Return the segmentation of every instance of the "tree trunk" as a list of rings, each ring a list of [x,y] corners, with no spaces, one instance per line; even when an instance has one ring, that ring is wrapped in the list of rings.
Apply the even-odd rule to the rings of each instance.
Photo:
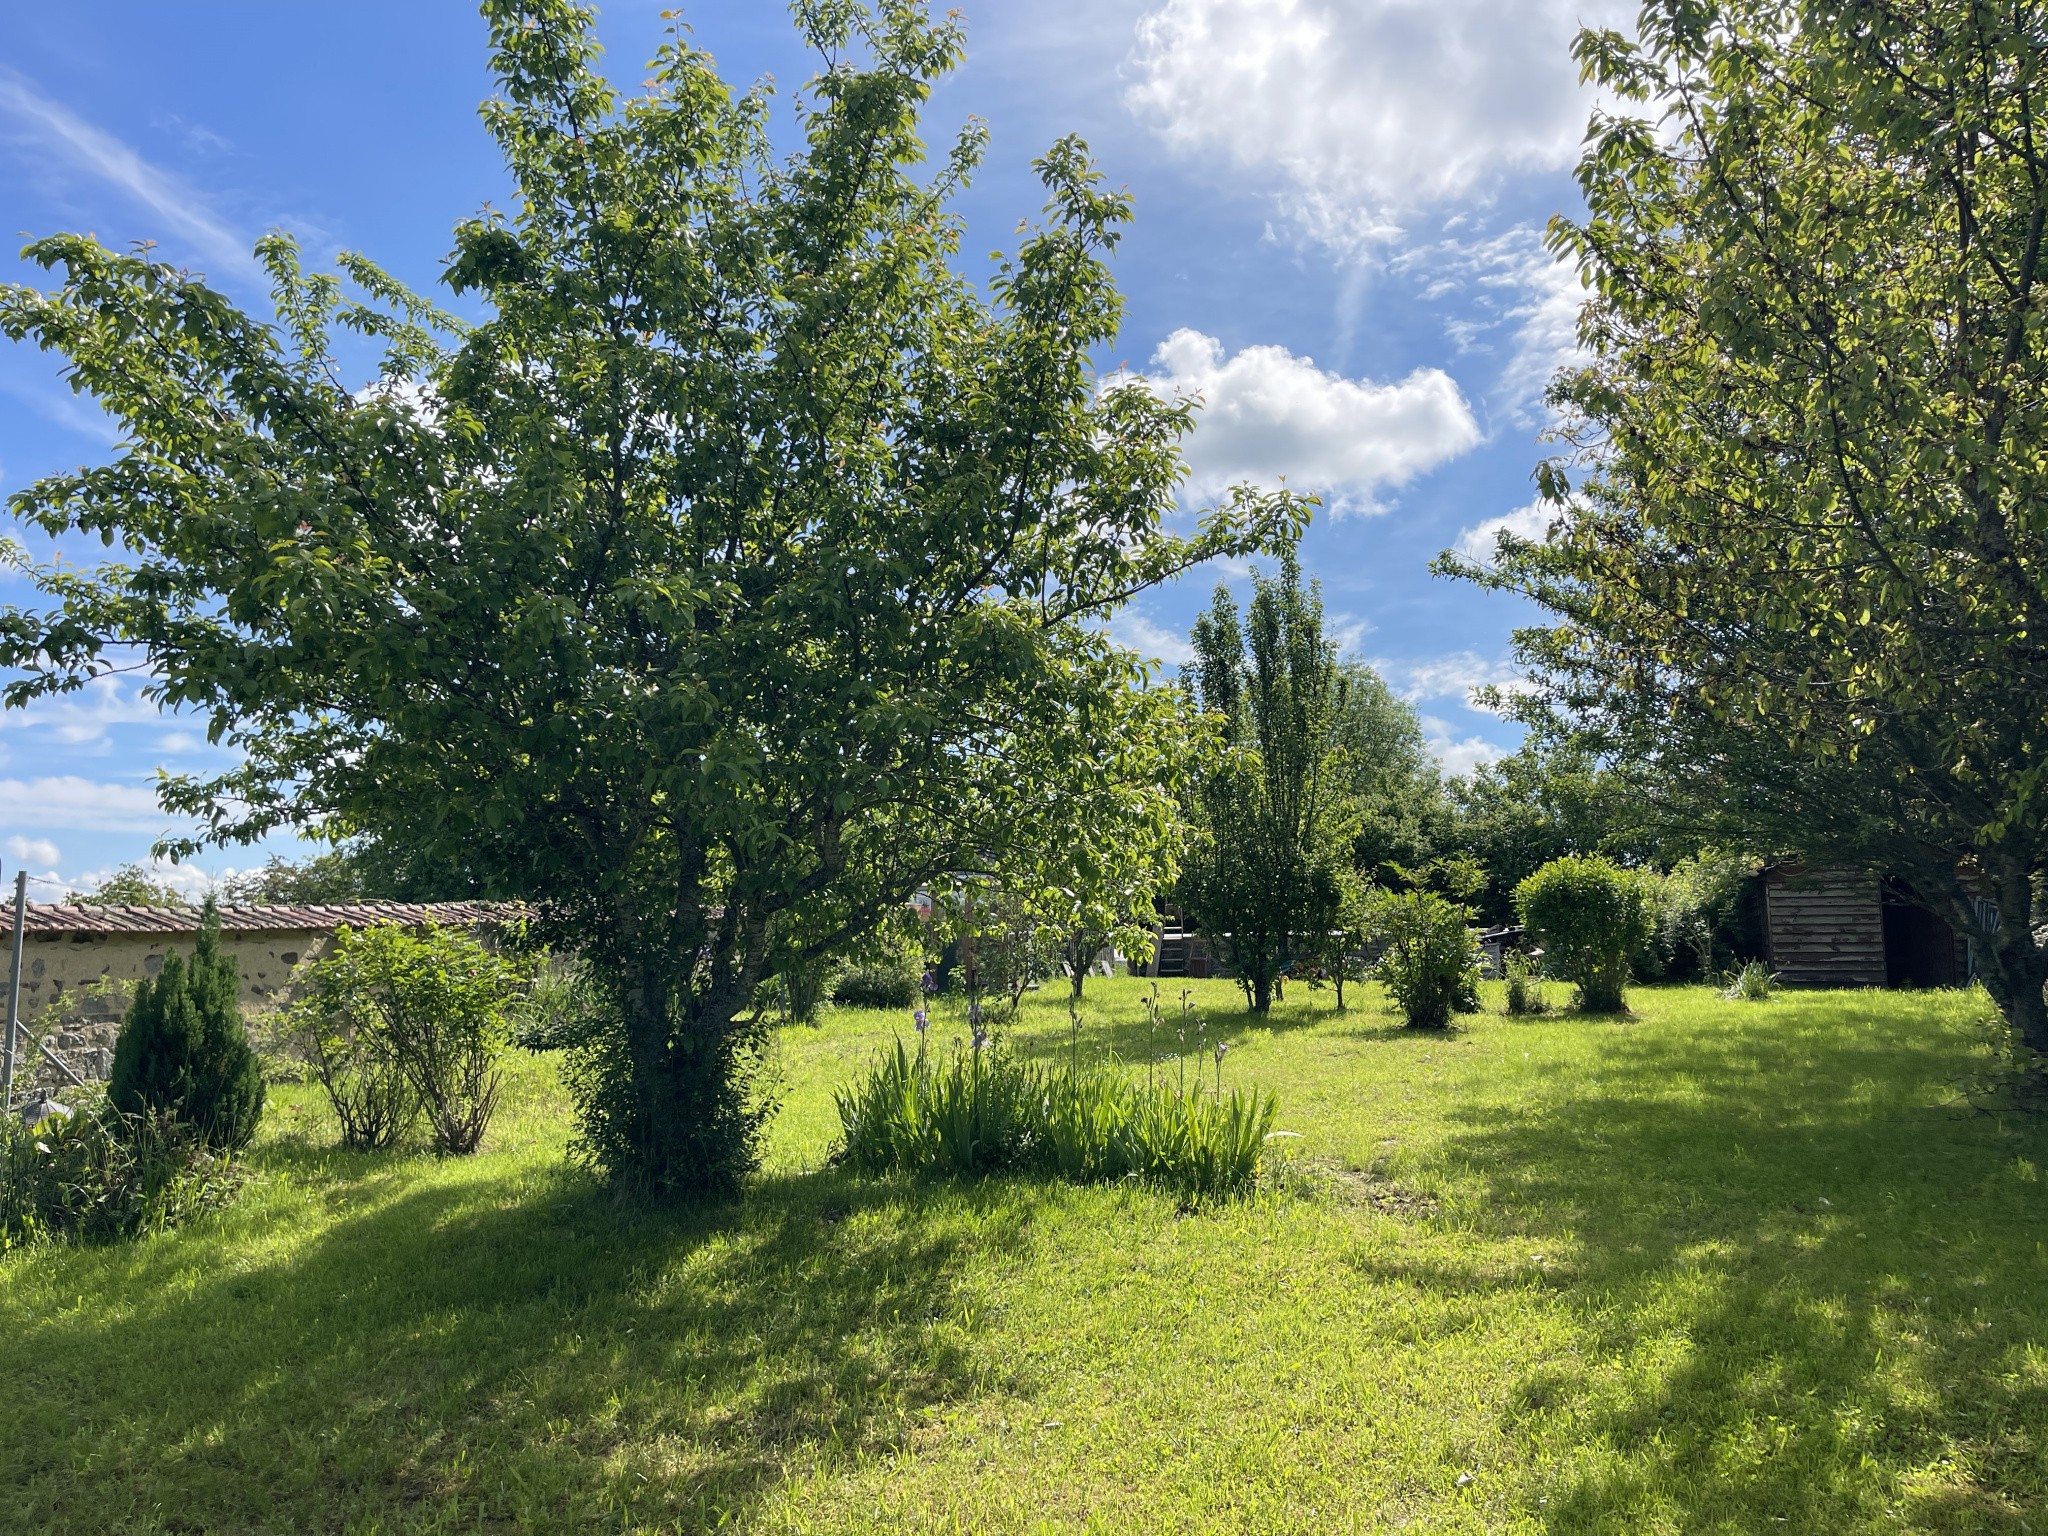
[[[594,1083],[583,1109],[585,1133],[595,1160],[608,1174],[657,1194],[734,1194],[757,1160],[762,1113],[749,1102],[752,1051],[758,1026],[737,1024],[738,1002],[706,999],[693,1019],[677,1018],[666,973],[649,965],[623,995],[626,1082]]]
[[[1252,979],[1253,989],[1252,1012],[1262,1015],[1269,1013],[1272,1000],[1273,986],[1272,976],[1260,970]]]
[[[1980,971],[1989,993],[2022,1043],[2036,1053],[2048,1054],[2048,958],[2033,936],[2031,879],[2023,854],[2004,859],[1991,854],[1981,864],[1990,899],[1996,904],[1999,916],[1998,927],[1987,935],[1972,921],[1968,925],[1986,960]]]
[[[1334,974],[1335,982],[1337,1012],[1345,1012],[1345,970],[1343,958],[1340,954]]]

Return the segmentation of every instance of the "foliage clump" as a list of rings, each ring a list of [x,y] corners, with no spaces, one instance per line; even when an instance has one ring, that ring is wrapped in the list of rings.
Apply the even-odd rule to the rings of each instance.
[[[341,926],[329,951],[308,967],[298,1011],[316,1070],[342,1124],[345,1144],[366,1148],[392,1145],[421,1111],[427,1118],[436,1150],[452,1155],[475,1151],[495,1111],[502,1078],[498,1059],[511,1038],[513,1006],[530,977],[527,969],[468,935],[429,922],[415,930],[384,923],[359,931]]]
[[[916,1171],[957,1178],[1020,1171],[1087,1183],[1136,1178],[1197,1198],[1239,1192],[1253,1185],[1278,1112],[1277,1099],[1256,1089],[1220,1091],[1222,1049],[1216,1053],[1219,1088],[1210,1093],[1197,1073],[1194,1085],[1131,1081],[1112,1069],[1085,1070],[1071,1062],[1049,1067],[1024,1062],[978,1031],[972,1046],[943,1055],[921,1040],[913,1053],[900,1039],[862,1081],[837,1093],[845,1162],[863,1172]]]
[[[126,1116],[173,1115],[211,1149],[240,1151],[256,1135],[266,1094],[262,1068],[240,1013],[238,962],[222,949],[219,912],[209,897],[192,957],[168,954],[158,975],[139,983],[116,1043],[107,1097],[115,1109]]]
[[[1778,987],[1778,978],[1763,961],[1751,961],[1732,974],[1720,995],[1729,1000],[1750,1001],[1764,1001],[1775,995]]]
[[[172,885],[159,879],[146,866],[131,862],[121,866],[90,892],[66,891],[65,904],[86,906],[123,905],[168,908],[190,907],[191,903],[184,893]]]
[[[1373,970],[1411,1028],[1445,1028],[1457,1012],[1476,1012],[1478,1005],[1479,954],[1465,907],[1427,890],[1381,894],[1374,903],[1374,929],[1385,947]]]
[[[1540,967],[1526,954],[1516,949],[1505,952],[1501,962],[1504,981],[1504,1010],[1510,1017],[1539,1016],[1548,1011],[1549,1005],[1544,993]]]
[[[842,1006],[879,1009],[907,1009],[919,996],[927,965],[928,940],[921,919],[908,907],[885,918],[869,935],[851,949],[832,974],[829,985],[831,1001]]]
[[[1589,1013],[1623,1012],[1633,956],[1651,939],[1655,913],[1654,876],[1623,868],[1598,855],[1556,859],[1522,881],[1515,890],[1518,915],[1543,950],[1547,967],[1576,986],[1578,1008]]]
[[[52,1115],[31,1126],[11,1115],[0,1118],[0,1252],[45,1241],[105,1241],[160,1232],[230,1200],[240,1180],[232,1157],[205,1142],[197,1128],[167,1108],[125,1113],[102,1097],[66,1116]]]

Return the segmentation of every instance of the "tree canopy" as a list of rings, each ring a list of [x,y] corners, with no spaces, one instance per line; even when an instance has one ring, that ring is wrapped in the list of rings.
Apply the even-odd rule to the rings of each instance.
[[[954,270],[959,224],[948,205],[980,160],[983,132],[973,125],[928,167],[918,122],[931,88],[961,57],[961,30],[912,3],[799,5],[799,26],[826,65],[798,99],[796,152],[773,153],[766,87],[737,96],[678,28],[662,47],[644,95],[623,99],[597,72],[591,12],[562,0],[487,0],[498,95],[483,108],[518,195],[458,225],[443,280],[484,312],[465,325],[353,254],[334,276],[308,273],[283,235],[258,246],[274,285],[275,321],[245,315],[197,276],[69,234],[27,248],[59,285],[0,292],[0,330],[54,350],[124,428],[115,459],[17,492],[15,514],[52,534],[99,534],[124,555],[96,572],[34,571],[48,606],[0,612],[0,662],[22,669],[11,704],[82,685],[122,648],[148,658],[161,699],[204,713],[239,765],[165,790],[218,843],[293,824],[377,836],[534,904],[610,989],[617,1025],[585,1083],[586,1147],[608,1170],[665,1188],[729,1188],[754,1160],[761,1106],[747,1091],[757,984],[859,935],[929,880],[988,860],[1094,803],[1163,782],[1161,713],[1175,707],[1100,624],[1125,599],[1208,559],[1292,537],[1307,513],[1299,497],[1241,489],[1186,534],[1171,531],[1191,409],[1134,383],[1104,389],[1093,364],[1123,313],[1108,262],[1131,210],[1070,138],[1040,159],[1046,214],[982,293]],[[351,336],[383,347],[377,380],[349,388],[338,354]]]
[[[2048,69],[2035,7],[1973,0],[1652,0],[1637,38],[1587,30],[1576,46],[1585,71],[1619,110],[1597,119],[1579,170],[1589,215],[1552,224],[1552,240],[1592,287],[1580,333],[1592,360],[1554,390],[1567,451],[1540,474],[1561,521],[1541,544],[1506,538],[1496,567],[1465,573],[1534,598],[1557,618],[1519,641],[1544,687],[1535,703],[1604,746],[1651,765],[1683,804],[1793,849],[1867,862],[1902,875],[1979,944],[1988,985],[2030,1046],[2048,1049],[2048,953],[2033,941],[2048,805],[2048,465],[2038,448],[2048,415],[2048,332],[2040,324],[2048,146],[2039,121]]]

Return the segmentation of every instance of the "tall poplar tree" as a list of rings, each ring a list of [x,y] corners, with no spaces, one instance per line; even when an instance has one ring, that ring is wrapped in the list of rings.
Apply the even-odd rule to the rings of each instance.
[[[1299,954],[1320,953],[1344,902],[1354,814],[1342,741],[1343,680],[1332,644],[1324,638],[1320,584],[1305,585],[1291,547],[1276,577],[1256,576],[1249,614],[1243,618],[1227,586],[1220,585],[1193,630],[1194,663],[1184,677],[1200,709],[1215,719],[1219,750],[1197,777],[1194,826],[1178,889],[1191,918],[1233,970],[1255,1012],[1268,1011],[1276,980]]]

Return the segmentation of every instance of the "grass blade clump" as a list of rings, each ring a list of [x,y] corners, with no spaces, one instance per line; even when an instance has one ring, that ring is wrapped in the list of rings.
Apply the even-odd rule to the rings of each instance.
[[[1081,1069],[1072,1063],[1050,1068],[1020,1061],[995,1043],[955,1051],[941,1060],[921,1042],[913,1053],[900,1039],[859,1082],[837,1093],[845,1144],[842,1159],[863,1172],[916,1171],[957,1178],[1008,1172],[1036,1173],[1082,1183],[1135,1178],[1198,1198],[1239,1192],[1253,1184],[1278,1111],[1275,1097],[1257,1090],[1209,1091],[1198,1079],[1191,1090],[1128,1081],[1111,1069]]]
[[[201,1130],[168,1108],[126,1112],[102,1097],[67,1117],[54,1115],[30,1126],[11,1116],[0,1117],[0,1252],[47,1241],[104,1241],[162,1231],[230,1200],[241,1175],[230,1155],[211,1147]]]
[[[1730,976],[1727,984],[1721,995],[1727,1000],[1764,1001],[1773,996],[1778,986],[1778,978],[1763,961],[1750,961]]]

